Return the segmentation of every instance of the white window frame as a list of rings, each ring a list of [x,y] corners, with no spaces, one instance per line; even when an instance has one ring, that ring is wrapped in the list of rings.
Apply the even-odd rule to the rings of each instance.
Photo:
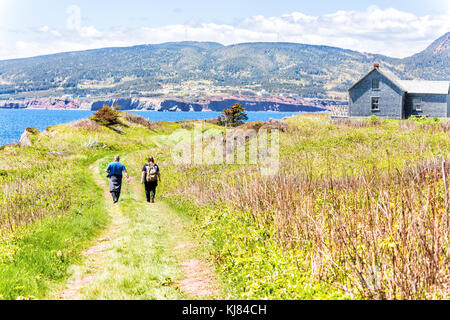
[[[379,102],[380,104],[380,97],[371,97],[371,110],[374,111],[380,111]],[[377,108],[375,109],[374,107],[373,109],[374,103],[374,99],[377,99],[377,104],[376,102]]]

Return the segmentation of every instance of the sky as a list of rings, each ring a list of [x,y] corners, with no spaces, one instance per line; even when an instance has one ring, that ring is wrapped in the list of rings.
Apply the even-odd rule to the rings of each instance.
[[[379,0],[339,0],[228,0],[224,1],[206,0],[130,0],[126,1],[110,0],[0,0],[0,60],[27,57],[54,53],[107,47],[152,44],[174,41],[214,41],[226,45],[245,42],[290,42],[334,46],[364,52],[377,53],[395,57],[406,57],[423,50],[437,38],[450,31],[450,0]]]

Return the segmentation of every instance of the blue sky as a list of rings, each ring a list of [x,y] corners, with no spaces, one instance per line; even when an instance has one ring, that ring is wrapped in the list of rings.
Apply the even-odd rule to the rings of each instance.
[[[337,46],[360,51],[378,53],[401,57],[420,51],[435,39],[450,30],[450,0],[409,1],[403,0],[392,1],[348,0],[335,1],[267,0],[248,0],[206,1],[202,0],[178,1],[130,0],[126,1],[100,0],[0,0],[0,59],[23,57],[66,51],[87,49],[110,46],[124,46],[137,44],[187,40],[220,42],[226,44],[257,41],[284,41]]]

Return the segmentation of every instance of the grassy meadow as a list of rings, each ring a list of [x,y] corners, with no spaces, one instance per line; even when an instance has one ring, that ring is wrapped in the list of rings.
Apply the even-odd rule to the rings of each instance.
[[[102,190],[95,184],[90,168],[97,160],[117,154],[126,155],[128,170],[138,180],[145,156],[153,154],[162,170],[163,181],[157,193],[183,217],[191,218],[193,231],[207,242],[207,250],[228,296],[241,299],[449,299],[450,266],[448,194],[444,177],[450,176],[450,121],[412,119],[404,121],[372,119],[337,120],[332,122],[325,116],[298,116],[284,120],[281,127],[279,172],[271,176],[263,176],[258,165],[177,164],[172,162],[173,134],[190,134],[194,122],[174,123],[150,123],[139,117],[121,113],[121,125],[109,128],[89,120],[49,128],[44,132],[33,136],[33,147],[4,146],[0,153],[0,299],[45,299],[54,288],[67,280],[70,275],[67,269],[82,260],[81,253],[109,223]],[[204,122],[203,132],[224,132],[224,128]],[[264,124],[256,123],[243,126],[258,129]],[[211,142],[206,138],[202,143],[206,148]]]
[[[445,196],[444,173],[449,176],[450,123],[433,120],[413,119],[405,121],[370,119],[339,120],[332,122],[325,116],[299,116],[286,120],[288,126],[280,136],[280,171],[274,176],[261,176],[258,165],[214,165],[169,167],[171,183],[166,192],[172,205],[196,215],[203,233],[211,242],[214,258],[219,272],[235,298],[282,299],[430,299],[449,298],[450,272],[448,192]],[[447,161],[444,170],[443,159]]]
[[[100,189],[94,181],[89,167],[99,159],[110,156],[110,162],[115,154],[124,154],[140,150],[148,150],[155,146],[152,136],[157,136],[156,130],[149,130],[150,124],[131,115],[124,115],[122,130],[122,134],[90,120],[84,120],[70,124],[51,127],[41,134],[35,134],[31,139],[35,145],[23,147],[12,145],[1,147],[0,155],[0,299],[44,299],[54,287],[69,278],[68,270],[71,265],[81,262],[81,251],[87,248],[91,242],[107,224],[109,220],[104,201],[104,190]],[[160,133],[169,132],[177,125],[167,124],[156,125]]]

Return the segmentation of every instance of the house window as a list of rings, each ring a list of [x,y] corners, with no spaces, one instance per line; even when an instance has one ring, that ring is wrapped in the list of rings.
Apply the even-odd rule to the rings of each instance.
[[[371,107],[372,111],[378,111],[379,109],[379,97],[372,97]]]
[[[413,110],[416,111],[422,111],[422,98],[414,98],[413,101]]]
[[[379,90],[380,88],[380,80],[378,79],[372,79],[372,90]]]

